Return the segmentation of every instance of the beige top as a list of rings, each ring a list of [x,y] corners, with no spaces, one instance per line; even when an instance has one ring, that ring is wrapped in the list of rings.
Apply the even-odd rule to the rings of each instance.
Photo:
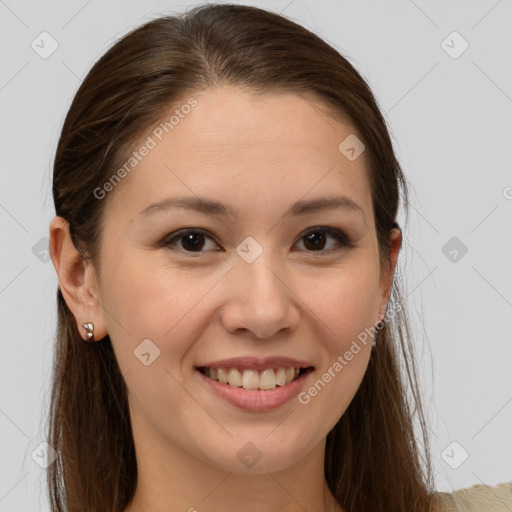
[[[471,487],[454,491],[451,493],[442,492],[436,493],[440,500],[440,511],[445,512],[512,512],[512,482],[507,483],[502,483],[495,486],[476,484]]]

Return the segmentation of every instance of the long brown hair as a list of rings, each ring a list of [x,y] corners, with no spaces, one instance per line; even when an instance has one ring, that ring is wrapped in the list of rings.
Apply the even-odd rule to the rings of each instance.
[[[344,56],[316,35],[282,16],[255,7],[211,4],[196,7],[181,15],[160,17],[133,30],[111,47],[92,68],[77,91],[64,123],[55,157],[53,173],[53,194],[56,214],[66,219],[75,248],[100,272],[98,252],[105,201],[99,201],[93,192],[113,175],[145,129],[160,121],[169,105],[189,94],[223,83],[263,94],[274,90],[315,93],[335,119],[349,119],[365,144],[381,266],[389,265],[390,231],[396,225],[400,199],[408,212],[408,186],[394,152],[387,126],[369,86]],[[325,475],[333,495],[348,512],[423,512],[431,509],[434,497],[428,434],[420,396],[408,317],[402,295],[399,269],[395,271],[390,303],[400,305],[379,330],[366,373],[352,402],[326,438]],[[59,287],[57,294],[58,318],[47,439],[59,456],[47,471],[51,510],[77,512],[123,512],[134,495],[137,479],[137,467],[125,384],[108,336],[96,344],[84,343]],[[423,453],[418,446],[413,421],[418,421]]]

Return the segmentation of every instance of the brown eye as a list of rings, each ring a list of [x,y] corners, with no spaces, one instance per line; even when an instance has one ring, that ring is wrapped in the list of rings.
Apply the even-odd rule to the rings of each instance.
[[[172,247],[177,245],[177,243],[181,243],[181,247],[177,248],[186,252],[196,252],[200,253],[204,247],[207,239],[213,240],[213,239],[200,230],[190,230],[183,230],[175,234],[164,242],[163,245]]]
[[[205,236],[201,233],[192,233],[181,236],[182,247],[188,250],[194,251],[201,250],[204,245],[205,239],[204,241]]]
[[[176,250],[187,253],[201,253],[209,250],[217,251],[221,249],[212,237],[202,230],[198,229],[183,229],[168,236],[160,245],[166,247],[172,250]],[[321,254],[346,248],[353,246],[347,236],[342,232],[336,229],[332,228],[317,227],[312,229],[301,237],[300,240],[304,245],[306,252],[316,252]],[[329,244],[329,239],[334,240],[334,244],[326,248]],[[208,250],[208,241],[213,244]]]
[[[309,234],[304,237],[305,243],[305,248],[312,250],[323,250],[325,245],[326,239],[325,232],[317,231],[319,232],[314,232]]]
[[[304,246],[308,252],[324,252],[334,250],[341,247],[350,246],[350,243],[347,237],[340,231],[329,228],[316,228],[311,230],[300,239],[304,241]],[[325,246],[329,237],[337,242],[337,248],[336,244],[332,247],[326,249]]]

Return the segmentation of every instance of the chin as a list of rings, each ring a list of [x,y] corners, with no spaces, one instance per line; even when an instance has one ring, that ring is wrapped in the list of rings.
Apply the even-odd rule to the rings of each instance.
[[[227,472],[242,475],[261,475],[271,472],[278,472],[287,469],[297,463],[307,455],[308,451],[303,438],[298,442],[292,438],[281,441],[280,439],[269,439],[274,435],[269,433],[275,427],[266,427],[265,432],[258,436],[250,435],[244,437],[245,441],[239,436],[229,442],[222,452],[216,457],[213,452],[208,453],[207,459],[209,463]],[[222,449],[224,445],[217,443],[215,448]],[[313,448],[317,443],[312,443]]]

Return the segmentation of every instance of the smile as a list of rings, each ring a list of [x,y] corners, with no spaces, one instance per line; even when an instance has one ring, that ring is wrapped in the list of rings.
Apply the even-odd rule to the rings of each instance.
[[[254,369],[249,369],[241,370],[237,368],[214,368],[202,367],[198,370],[211,379],[233,387],[241,387],[247,390],[270,390],[274,389],[278,386],[283,386],[295,380],[301,375],[312,369],[312,367],[306,368],[293,367],[285,368],[269,368],[260,372]]]
[[[240,409],[255,412],[264,412],[278,408],[296,397],[305,386],[305,382],[309,374],[315,370],[313,366],[305,368],[292,367],[288,368],[265,369],[261,371],[250,369],[242,370],[235,368],[218,368],[196,367],[197,373],[209,392]],[[283,371],[285,383],[280,385],[283,381]]]

